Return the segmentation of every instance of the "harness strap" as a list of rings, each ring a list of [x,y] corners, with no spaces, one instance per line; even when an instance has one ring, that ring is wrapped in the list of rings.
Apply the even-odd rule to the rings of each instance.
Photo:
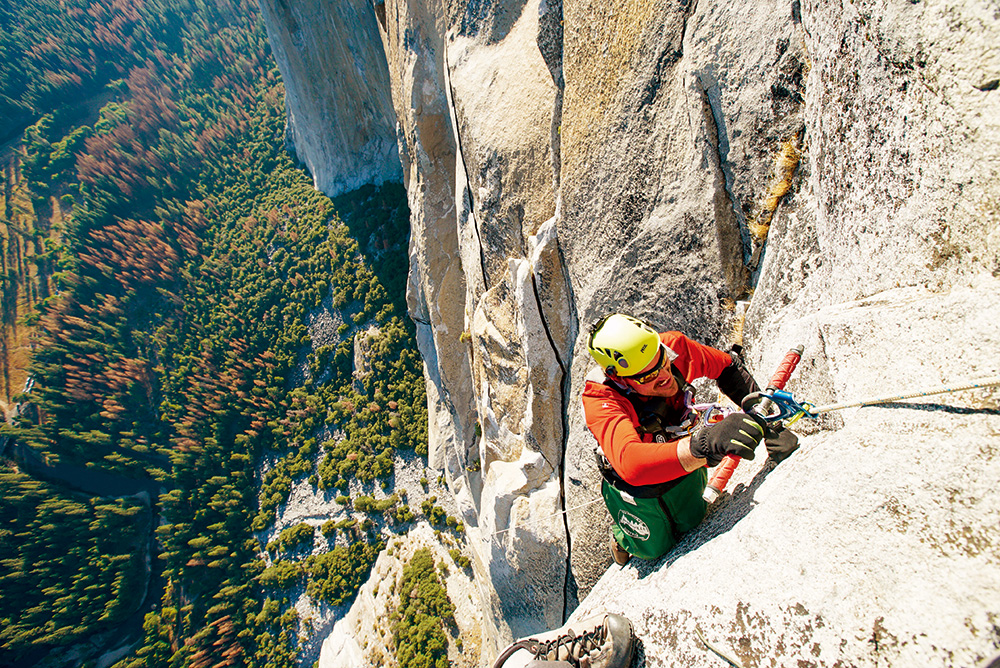
[[[637,486],[629,484],[620,477],[599,447],[595,447],[594,451],[598,468],[604,478],[611,486],[636,498],[656,498],[669,491],[683,480],[687,476],[682,476],[678,478],[661,483],[650,485]]]

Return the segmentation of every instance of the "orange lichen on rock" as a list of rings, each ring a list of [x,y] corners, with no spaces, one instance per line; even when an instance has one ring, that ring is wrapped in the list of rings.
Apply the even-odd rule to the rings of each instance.
[[[766,239],[772,217],[783,197],[787,194],[791,187],[793,177],[802,155],[799,145],[799,136],[793,136],[782,143],[781,148],[774,161],[773,174],[764,202],[759,213],[754,220],[749,223],[748,228],[753,237],[759,241]]]

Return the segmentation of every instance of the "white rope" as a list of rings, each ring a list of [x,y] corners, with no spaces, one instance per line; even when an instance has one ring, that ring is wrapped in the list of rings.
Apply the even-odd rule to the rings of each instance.
[[[496,536],[500,534],[523,526],[531,523],[564,515],[570,512],[593,504],[603,500],[603,497],[598,497],[585,503],[558,512],[547,516],[532,518],[520,525],[513,526],[493,532],[490,536]]]
[[[812,408],[809,412],[813,414],[817,414],[845,409],[850,407],[872,405],[939,394],[948,393],[971,389],[1000,385],[1000,377],[992,377],[957,385],[929,389],[913,392],[881,397],[874,397],[859,401],[854,401],[828,405]]]

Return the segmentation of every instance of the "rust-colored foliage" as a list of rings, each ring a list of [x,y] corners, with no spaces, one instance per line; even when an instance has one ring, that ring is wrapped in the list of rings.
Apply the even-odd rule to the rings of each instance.
[[[125,289],[140,285],[172,281],[178,264],[178,254],[165,238],[163,226],[159,223],[127,219],[105,228],[91,231],[87,250],[81,253],[81,260],[110,276],[114,275]]]

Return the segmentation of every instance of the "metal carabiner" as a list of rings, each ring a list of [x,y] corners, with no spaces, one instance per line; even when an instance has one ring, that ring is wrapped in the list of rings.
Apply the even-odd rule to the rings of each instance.
[[[767,414],[760,416],[767,422],[775,422],[788,419],[794,421],[803,416],[813,418],[817,416],[810,411],[814,406],[808,402],[800,403],[796,401],[791,393],[785,390],[765,390],[765,391],[753,393],[744,398],[742,405],[744,412],[757,412],[753,410],[766,401]]]

